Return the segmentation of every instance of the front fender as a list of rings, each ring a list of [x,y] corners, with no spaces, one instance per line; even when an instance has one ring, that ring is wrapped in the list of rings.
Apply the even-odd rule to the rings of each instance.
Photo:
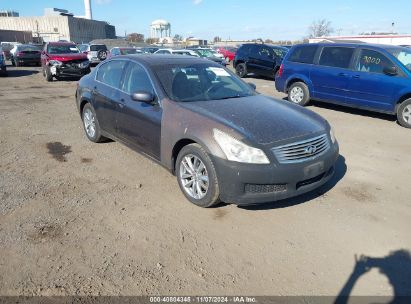
[[[219,127],[218,123],[178,105],[178,103],[165,98],[162,102],[163,112],[162,122],[161,151],[161,163],[171,171],[173,168],[173,150],[176,144],[183,139],[187,139],[195,142],[202,146],[209,154],[225,159],[225,155],[215,140],[212,133],[213,128]],[[220,127],[224,130],[223,126]]]

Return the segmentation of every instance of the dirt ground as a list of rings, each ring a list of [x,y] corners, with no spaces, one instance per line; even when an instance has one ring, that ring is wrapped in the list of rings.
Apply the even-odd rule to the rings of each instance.
[[[411,130],[399,127],[392,117],[314,103],[309,108],[325,117],[333,126],[341,148],[336,175],[330,183],[315,192],[294,199],[246,208],[226,204],[212,209],[202,209],[190,204],[179,190],[176,179],[160,166],[116,142],[93,144],[86,139],[75,104],[76,81],[45,82],[38,67],[15,68],[9,67],[9,78],[0,78],[0,295],[299,295],[337,295],[341,292],[354,295],[411,295],[411,186]],[[285,95],[275,93],[273,81],[250,77],[247,81],[256,83],[260,92],[281,98]]]

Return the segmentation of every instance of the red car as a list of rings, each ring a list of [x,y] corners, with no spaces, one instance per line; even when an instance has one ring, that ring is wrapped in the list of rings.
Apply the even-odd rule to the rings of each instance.
[[[234,60],[237,50],[237,48],[233,47],[224,47],[217,49],[217,52],[223,55],[227,62],[230,62]]]
[[[43,74],[47,81],[52,81],[54,77],[58,80],[65,77],[73,77],[80,78],[90,72],[90,63],[86,54],[80,52],[76,45],[74,43],[66,42],[50,42],[45,45],[41,55],[41,61]]]

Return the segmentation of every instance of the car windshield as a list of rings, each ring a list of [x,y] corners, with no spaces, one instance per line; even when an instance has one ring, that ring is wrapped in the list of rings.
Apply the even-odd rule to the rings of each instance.
[[[80,52],[76,45],[49,45],[47,49],[47,52],[50,54],[65,54],[74,53],[78,53]]]
[[[248,85],[227,69],[217,66],[204,63],[200,64],[171,64],[154,66],[154,69],[167,95],[173,100],[180,102],[188,102],[212,100],[218,100],[251,96],[255,94],[254,90]]]
[[[389,49],[388,51],[402,63],[407,70],[411,72],[411,50],[409,50],[405,48],[396,48],[394,49]]]
[[[131,49],[120,49],[121,56],[122,55],[136,54],[137,52],[137,50],[133,48],[129,48]]]
[[[288,49],[282,48],[273,48],[273,51],[277,57],[284,58],[288,51]]]
[[[195,51],[202,57],[214,57],[215,55],[215,53],[213,51],[205,49],[199,49]]]

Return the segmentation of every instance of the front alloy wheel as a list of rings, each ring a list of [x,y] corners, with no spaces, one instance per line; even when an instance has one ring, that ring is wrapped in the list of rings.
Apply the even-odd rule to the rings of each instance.
[[[290,90],[290,99],[293,103],[297,103],[298,105],[304,98],[304,93],[301,87],[294,87],[294,88]]]
[[[187,199],[194,204],[200,207],[210,207],[216,205],[219,201],[219,188],[216,171],[213,163],[210,157],[204,149],[199,145],[195,143],[183,147],[179,154],[176,161],[176,170],[177,180],[181,190]]]
[[[194,155],[190,154],[185,156],[182,160],[180,164],[180,181],[183,186],[186,193],[190,196],[195,199],[201,199],[205,197],[207,193],[209,185],[209,179],[206,167],[205,166],[201,159]]]

